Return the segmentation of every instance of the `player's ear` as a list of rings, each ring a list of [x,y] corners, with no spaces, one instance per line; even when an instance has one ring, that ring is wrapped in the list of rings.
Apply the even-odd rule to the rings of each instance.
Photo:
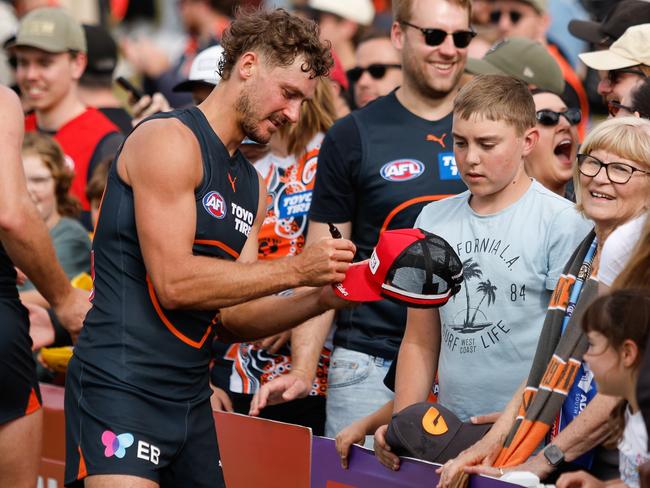
[[[241,55],[237,63],[237,72],[242,80],[247,80],[252,77],[258,65],[260,60],[260,56],[256,52],[252,51],[248,51]]]

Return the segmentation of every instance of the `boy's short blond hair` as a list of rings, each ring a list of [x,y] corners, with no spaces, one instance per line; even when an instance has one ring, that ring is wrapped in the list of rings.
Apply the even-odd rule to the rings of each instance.
[[[455,116],[465,120],[480,117],[493,121],[502,121],[514,127],[518,136],[523,135],[525,131],[536,125],[536,113],[534,101],[526,83],[510,76],[500,75],[480,75],[464,85],[454,100],[453,112]]]

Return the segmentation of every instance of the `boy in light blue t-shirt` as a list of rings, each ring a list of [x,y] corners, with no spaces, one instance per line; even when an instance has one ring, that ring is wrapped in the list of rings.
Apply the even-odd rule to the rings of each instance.
[[[477,77],[462,89],[454,103],[453,135],[455,159],[460,173],[469,190],[457,196],[429,204],[422,211],[414,225],[445,238],[457,252],[464,264],[464,289],[440,309],[409,309],[405,335],[399,353],[394,411],[397,412],[414,403],[425,401],[437,372],[440,388],[438,401],[463,420],[503,409],[529,371],[552,291],[566,262],[592,226],[575,211],[573,203],[553,193],[526,175],[523,160],[538,140],[534,102],[525,84],[510,77],[490,75]]]

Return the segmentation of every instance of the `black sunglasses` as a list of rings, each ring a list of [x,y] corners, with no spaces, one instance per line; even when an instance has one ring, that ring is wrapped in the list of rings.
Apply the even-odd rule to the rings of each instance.
[[[393,64],[373,63],[366,67],[359,67],[359,66],[349,69],[346,73],[348,78],[352,83],[356,83],[362,76],[365,71],[367,71],[373,79],[377,80],[381,79],[385,76],[388,69],[391,68],[401,69],[401,64]]]
[[[566,118],[570,125],[577,125],[581,120],[581,111],[575,107],[562,112],[558,112],[546,109],[540,110],[536,112],[536,120],[542,125],[551,127],[558,125],[561,115]]]
[[[638,69],[620,69],[616,70],[610,70],[607,74],[607,78],[610,84],[614,85],[618,83],[620,78],[620,75],[625,74],[633,74],[641,77],[646,79],[646,74],[642,70]]]
[[[414,28],[422,32],[426,44],[430,46],[437,46],[443,43],[448,35],[452,36],[455,47],[460,48],[466,48],[471,42],[472,38],[476,36],[476,32],[471,30],[467,31],[456,31],[452,33],[447,32],[441,29],[433,28],[423,28],[405,21],[400,21],[401,24]]]
[[[636,171],[646,175],[650,174],[650,172],[639,169],[625,163],[617,162],[612,162],[606,163],[588,154],[578,154],[577,157],[580,174],[590,177],[595,177],[604,166],[607,176],[612,183],[624,184],[628,182]]]
[[[634,108],[623,104],[617,101],[608,101],[608,112],[611,117],[616,117],[620,110],[624,110],[631,115],[633,115],[635,111]]]
[[[495,10],[490,13],[490,22],[497,25],[500,21],[501,17],[505,12],[509,15],[510,21],[513,25],[518,23],[521,19],[523,17],[523,13],[519,11],[515,10],[506,11],[506,12],[499,10]]]

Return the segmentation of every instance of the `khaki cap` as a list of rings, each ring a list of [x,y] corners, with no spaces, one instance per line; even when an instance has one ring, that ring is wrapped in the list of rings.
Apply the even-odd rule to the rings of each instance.
[[[37,48],[48,52],[57,53],[71,51],[87,52],[85,35],[81,24],[67,13],[63,8],[46,7],[33,10],[23,17],[19,25],[15,40],[7,47],[11,48],[24,46]]]
[[[480,59],[468,58],[465,70],[473,74],[498,74],[512,76],[546,91],[560,95],[564,92],[565,82],[561,69],[559,65],[543,45],[527,38],[513,37],[502,41],[496,44]]]
[[[642,64],[650,66],[650,23],[629,27],[620,38],[616,41],[606,50],[592,52],[580,54],[579,57],[587,66],[593,69],[607,71],[621,69]]]

